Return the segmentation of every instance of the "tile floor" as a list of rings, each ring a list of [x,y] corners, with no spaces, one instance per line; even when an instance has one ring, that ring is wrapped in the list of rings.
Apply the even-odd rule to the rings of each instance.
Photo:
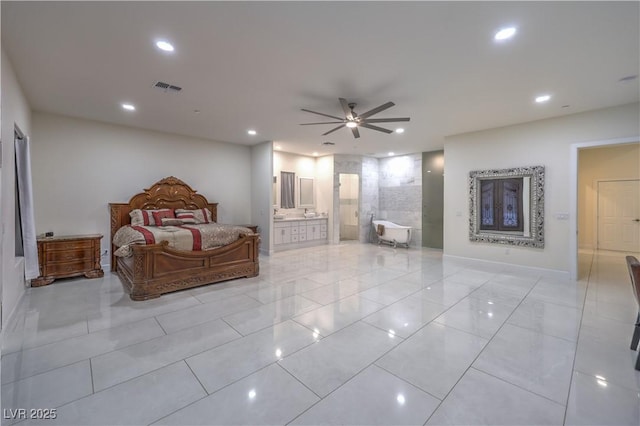
[[[262,258],[260,276],[181,292],[144,302],[133,302],[123,293],[118,278],[108,272],[103,279],[61,280],[48,287],[29,289],[13,322],[4,329],[2,350],[2,424],[134,425],[247,424],[383,424],[390,425],[483,424],[487,425],[546,424],[640,425],[640,373],[633,369],[636,353],[628,349],[637,311],[622,253],[580,253],[581,281],[572,282],[516,272],[512,269],[443,260],[440,251],[395,249],[354,243],[285,252]],[[20,419],[19,409],[55,409],[55,420]]]

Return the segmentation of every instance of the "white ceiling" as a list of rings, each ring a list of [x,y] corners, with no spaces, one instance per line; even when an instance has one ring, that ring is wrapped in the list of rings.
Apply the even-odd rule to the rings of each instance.
[[[302,154],[352,153],[382,156],[389,152],[408,153],[442,149],[444,136],[635,102],[639,100],[638,80],[619,82],[622,77],[639,74],[639,2],[185,2],[2,2],[2,42],[32,109],[136,127],[248,145],[273,140],[286,151]],[[361,139],[354,139],[347,128],[321,137],[332,125],[302,126],[298,123],[323,121],[323,117],[300,111],[305,108],[341,117],[338,96],[357,103],[356,111],[361,113],[391,100],[397,104],[374,118],[411,116],[405,134],[388,134],[361,128]],[[516,38],[497,44],[492,37],[499,28],[512,25],[518,28]],[[183,87],[181,94],[170,94],[151,87],[159,80]],[[171,54],[160,52],[153,44],[160,37],[173,43],[176,50]],[[552,100],[544,105],[532,102],[536,94],[552,93]],[[123,111],[120,104],[126,101],[137,105],[134,113]],[[320,144],[327,140],[337,144],[331,149]],[[255,137],[246,133],[251,127],[259,132]]]

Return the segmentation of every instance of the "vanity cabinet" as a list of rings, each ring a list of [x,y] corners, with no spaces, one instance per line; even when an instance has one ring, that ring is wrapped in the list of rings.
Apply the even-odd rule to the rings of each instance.
[[[327,243],[327,218],[315,218],[313,219],[302,219],[298,220],[292,219],[274,221],[274,248],[277,250],[285,250],[323,244]]]

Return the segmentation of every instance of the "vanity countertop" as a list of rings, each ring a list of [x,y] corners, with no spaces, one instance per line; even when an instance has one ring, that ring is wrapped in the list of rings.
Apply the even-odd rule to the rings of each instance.
[[[302,217],[289,217],[281,219],[275,219],[274,217],[274,222],[278,222],[299,221],[308,221],[322,219],[328,219],[328,217],[326,216],[318,216],[314,217],[310,217],[308,218]]]

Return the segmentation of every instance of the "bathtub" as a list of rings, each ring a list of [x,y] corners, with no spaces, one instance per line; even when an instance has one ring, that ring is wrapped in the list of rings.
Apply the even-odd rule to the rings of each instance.
[[[383,243],[389,244],[395,247],[399,244],[406,246],[408,249],[411,238],[412,230],[411,226],[404,226],[385,220],[372,220],[374,231],[378,232],[378,225],[384,226],[384,231],[382,235],[378,234],[378,244]]]

